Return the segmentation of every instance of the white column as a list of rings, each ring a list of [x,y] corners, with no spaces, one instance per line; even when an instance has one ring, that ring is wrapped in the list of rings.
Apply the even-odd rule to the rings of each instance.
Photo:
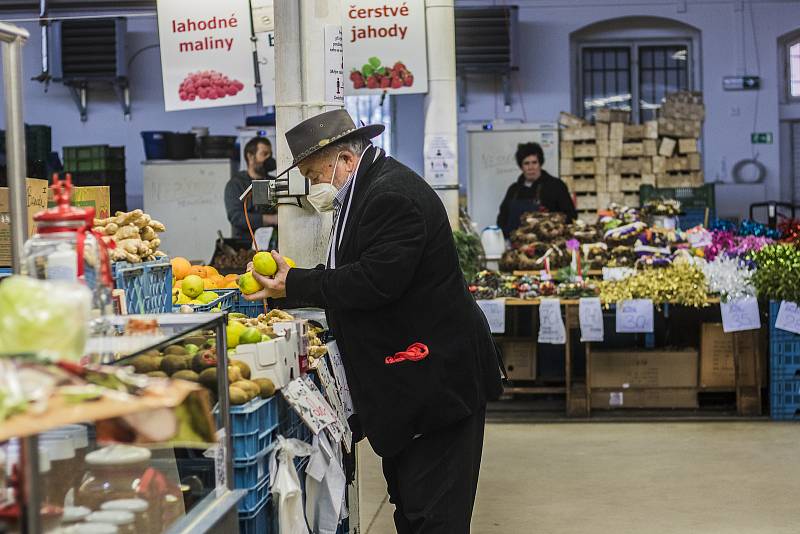
[[[445,206],[452,229],[458,228],[459,199],[458,190],[458,145],[457,122],[457,103],[455,53],[454,0],[426,0],[427,53],[428,69],[428,93],[425,99],[425,179],[432,182],[432,172],[428,158],[430,143],[446,141],[453,156],[447,160],[451,170],[447,175],[451,177],[443,183],[432,183]]]
[[[326,101],[325,93],[324,32],[326,25],[341,25],[340,1],[336,0],[318,0],[301,2],[297,0],[275,0],[276,125],[277,159],[278,170],[291,165],[292,157],[285,139],[285,132],[303,120],[314,115],[343,107]],[[331,214],[320,215],[303,200],[303,207],[298,207],[294,199],[281,201],[278,207],[280,252],[292,258],[302,267],[311,267],[324,262],[331,226]]]

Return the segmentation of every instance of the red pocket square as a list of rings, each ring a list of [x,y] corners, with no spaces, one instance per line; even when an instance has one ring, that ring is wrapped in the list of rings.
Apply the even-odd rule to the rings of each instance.
[[[427,346],[421,343],[414,343],[404,351],[396,353],[395,355],[386,357],[385,360],[385,365],[393,364],[405,361],[418,361],[426,358],[429,354],[429,350]]]

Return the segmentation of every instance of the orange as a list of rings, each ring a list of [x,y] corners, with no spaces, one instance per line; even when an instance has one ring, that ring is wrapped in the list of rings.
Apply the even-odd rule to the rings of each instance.
[[[174,288],[181,288],[182,286],[183,280],[177,280],[173,285]]]
[[[218,288],[224,286],[226,282],[224,277],[218,274],[208,276],[208,279],[212,280]]]
[[[235,274],[229,274],[224,277],[224,278],[226,282],[237,281],[239,275]]]
[[[227,282],[224,286],[223,289],[238,289],[238,284],[236,280],[232,280],[234,281]]]
[[[191,266],[189,272],[189,274],[193,274],[198,276],[202,278],[206,278],[206,274],[205,267],[200,265],[195,265],[197,266]]]
[[[171,259],[171,263],[172,267],[173,275],[177,280],[181,280],[187,276],[190,272],[191,266],[190,262],[186,259],[182,257],[176,257]]]
[[[218,276],[219,272],[212,266],[205,266],[206,276],[207,278],[211,278],[213,276]]]
[[[204,278],[203,280],[203,284],[204,290],[215,289],[217,289],[217,284],[212,280],[208,278]]]

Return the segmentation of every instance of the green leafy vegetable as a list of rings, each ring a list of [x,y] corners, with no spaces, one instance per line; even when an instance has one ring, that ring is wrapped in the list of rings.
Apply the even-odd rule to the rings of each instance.
[[[479,237],[473,233],[467,233],[456,229],[453,234],[459,259],[460,266],[466,280],[472,280],[479,271],[483,270],[483,259],[484,251]]]

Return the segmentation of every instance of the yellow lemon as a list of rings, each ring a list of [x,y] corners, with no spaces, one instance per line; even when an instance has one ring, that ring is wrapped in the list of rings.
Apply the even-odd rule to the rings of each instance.
[[[274,276],[277,270],[277,265],[272,255],[268,252],[258,252],[253,258],[253,265],[256,272],[264,276]]]
[[[186,295],[182,292],[180,292],[177,297],[175,304],[181,305],[190,303],[192,299]]]
[[[240,344],[244,344],[257,343],[262,340],[261,334],[256,328],[250,327],[244,330],[240,335]]]
[[[229,349],[234,348],[239,344],[241,335],[247,328],[241,323],[237,321],[229,321],[229,322],[226,328],[226,336],[227,346]]]
[[[205,304],[207,304],[217,299],[218,297],[217,293],[210,291],[204,291],[201,295],[196,298]]]
[[[190,301],[189,304],[196,306],[204,305],[205,303],[197,299],[194,299]]]
[[[243,294],[248,295],[256,292],[261,290],[262,286],[256,281],[250,272],[248,272],[239,277],[238,285]]]
[[[204,284],[203,279],[196,275],[187,275],[181,286],[181,291],[187,296],[194,299],[204,292]]]
[[[291,268],[297,267],[296,266],[296,262],[287,256],[284,256],[284,259],[289,266]]]

